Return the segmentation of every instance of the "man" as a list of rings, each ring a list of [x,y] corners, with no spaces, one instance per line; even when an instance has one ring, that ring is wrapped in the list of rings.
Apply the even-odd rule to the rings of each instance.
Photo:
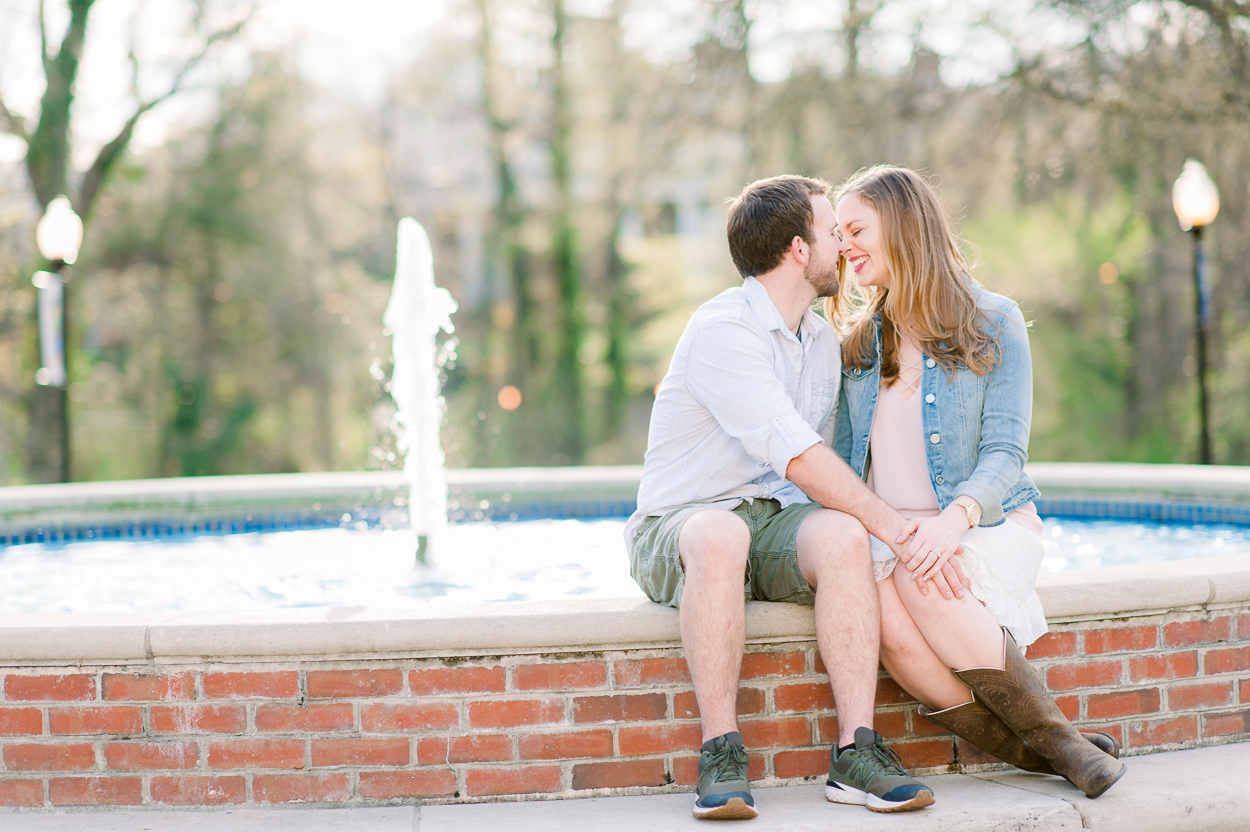
[[[810,310],[815,299],[834,295],[839,280],[837,226],[825,182],[797,176],[782,176],[750,183],[730,206],[727,228],[730,253],[745,282],[700,306],[685,329],[654,404],[637,511],[625,527],[632,574],[651,600],[679,608],[681,634],[704,729],[694,816],[726,820],[757,816],[747,777],[747,755],[737,728],[735,702],[745,639],[745,599],[787,601],[815,606],[817,644],[829,674],[838,713],[839,739],[832,749],[826,798],[882,811],[907,811],[932,804],[932,790],[907,774],[872,727],[880,634],[879,611],[868,533],[893,543],[904,525],[901,517],[873,494],[828,447],[841,374],[839,346],[831,326]]]

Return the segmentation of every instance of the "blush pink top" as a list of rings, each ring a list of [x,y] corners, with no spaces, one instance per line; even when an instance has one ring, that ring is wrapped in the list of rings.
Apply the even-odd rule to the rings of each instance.
[[[871,461],[870,486],[883,500],[906,518],[934,516],[941,512],[928,471],[922,419],[922,398],[919,394],[922,376],[923,356],[915,340],[903,337],[899,354],[900,377],[891,385],[882,384],[870,433]],[[1040,534],[1043,526],[1034,504],[1030,502],[1008,514],[1008,518]]]

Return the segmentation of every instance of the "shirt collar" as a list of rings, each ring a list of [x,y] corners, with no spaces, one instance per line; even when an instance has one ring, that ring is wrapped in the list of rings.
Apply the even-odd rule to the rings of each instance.
[[[752,276],[745,278],[743,288],[750,306],[768,331],[780,331],[792,340],[799,342],[793,331],[789,329],[764,285],[756,278]],[[800,326],[804,336],[801,343],[805,344],[819,337],[822,327],[819,326],[819,316],[809,308],[804,313]]]

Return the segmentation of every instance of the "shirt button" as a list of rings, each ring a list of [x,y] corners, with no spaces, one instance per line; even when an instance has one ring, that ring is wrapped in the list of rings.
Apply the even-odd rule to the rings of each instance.
[[[940,475],[935,478],[935,482],[940,485],[944,483],[944,477]]]
[[[929,437],[931,444],[938,444],[940,441],[940,434],[934,433]]]
[[[926,360],[926,367],[931,368],[935,367],[935,361],[931,358]]]
[[[926,402],[931,404],[935,402],[935,394],[927,394],[925,398]]]

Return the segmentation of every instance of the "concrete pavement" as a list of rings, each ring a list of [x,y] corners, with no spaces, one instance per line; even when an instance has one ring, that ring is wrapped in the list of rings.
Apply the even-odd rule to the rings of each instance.
[[[754,789],[760,818],[741,824],[742,832],[799,832],[834,828],[848,832],[957,832],[1069,832],[1250,832],[1250,742],[1125,758],[1129,771],[1104,797],[1091,801],[1057,778],[1013,772],[927,777],[938,799],[934,806],[914,813],[890,815],[825,802],[820,784]],[[290,809],[181,812],[159,811],[101,812],[33,811],[0,813],[1,832],[471,832],[475,830],[514,830],[518,832],[630,832],[721,829],[723,824],[696,821],[690,814],[693,795],[679,794],[413,807]]]

